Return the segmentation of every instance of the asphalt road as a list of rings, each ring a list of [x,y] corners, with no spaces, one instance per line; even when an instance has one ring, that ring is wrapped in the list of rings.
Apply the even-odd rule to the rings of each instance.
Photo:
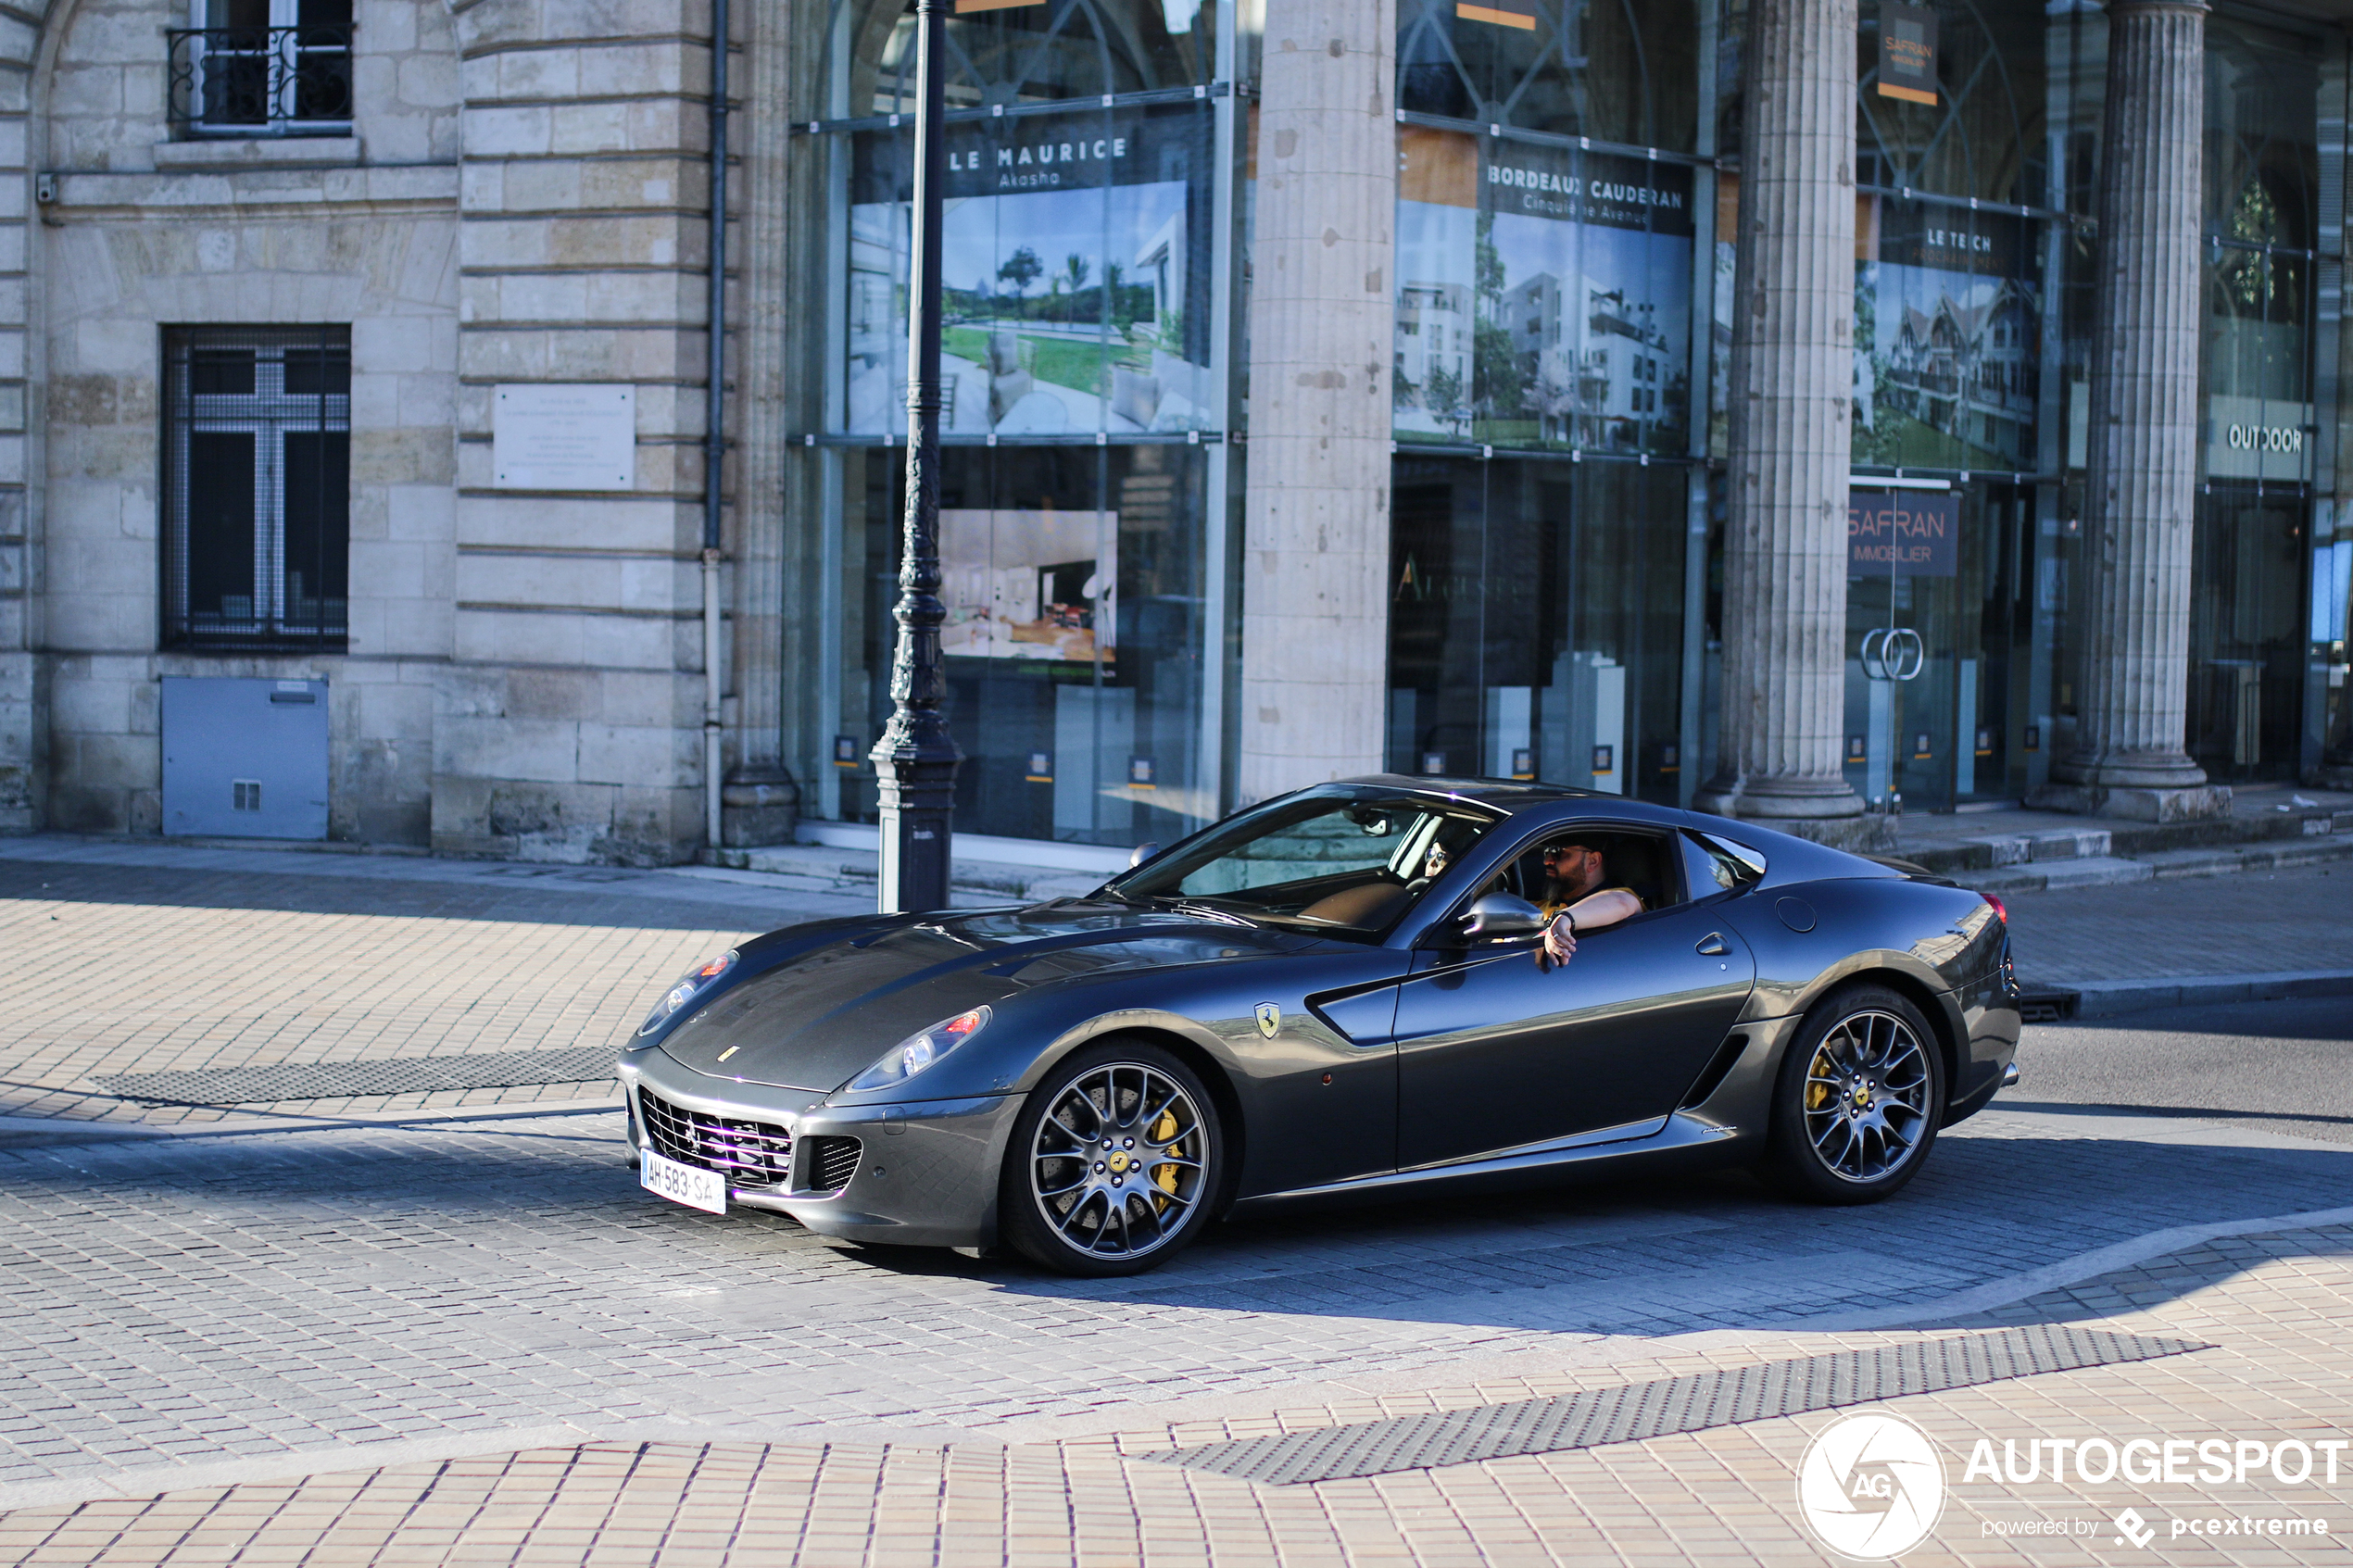
[[[2113,1107],[2222,1120],[2293,1135],[2353,1145],[2353,997],[2322,997],[2164,1010],[2098,1021],[2027,1026],[2019,1051],[2021,1083],[1996,1101],[2008,1110],[2032,1109],[2036,1104]]]

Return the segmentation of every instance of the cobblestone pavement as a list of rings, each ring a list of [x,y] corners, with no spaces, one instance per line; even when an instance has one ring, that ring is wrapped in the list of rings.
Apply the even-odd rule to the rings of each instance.
[[[224,852],[211,863],[22,843],[0,847],[0,982],[20,1085],[5,1109],[146,1120],[145,1135],[0,1148],[0,1562],[852,1562],[1818,1561],[1791,1506],[1793,1462],[1828,1412],[1366,1479],[1268,1488],[1140,1458],[1227,1436],[1503,1401],[2015,1322],[2065,1321],[2213,1343],[2215,1350],[1889,1400],[1944,1446],[1955,1497],[1922,1560],[2086,1561],[2082,1544],[1980,1533],[1988,1520],[2200,1517],[2205,1507],[2326,1512],[2337,1535],[2274,1546],[2158,1537],[2146,1561],[2345,1561],[2353,1526],[2353,1449],[2335,1486],[2042,1486],[1961,1478],[1974,1436],[2352,1437],[2342,1323],[2353,1316],[2353,1149],[2181,1117],[1994,1110],[1952,1131],[1900,1200],[1863,1210],[1790,1207],[1739,1175],[1227,1225],[1152,1276],[1084,1284],[950,1254],[837,1248],[770,1215],[701,1216],[638,1192],[597,1085],[472,1094],[556,1097],[422,1122],[421,1102],[282,1105],[286,1121],[103,1100],[89,1073],[565,1047],[620,1032],[661,980],[742,933],[864,899],[750,878],[553,872]],[[159,977],[93,997],[58,978],[143,944]],[[2116,940],[2140,918],[2124,888],[2046,929]],[[327,1117],[388,1108],[409,1123]],[[2267,919],[2301,918],[2276,886]]]
[[[2330,1225],[2193,1241],[1994,1311],[1897,1309],[1911,1323],[1827,1330],[1797,1315],[1853,1297],[1827,1277],[1871,1257],[1937,1254],[1944,1301],[1987,1268],[2032,1263],[2062,1247],[1957,1248],[1969,1225],[1953,1190],[1869,1214],[1874,1237],[1821,1236],[1820,1216],[1766,1205],[1718,1185],[1667,1194],[1671,1209],[1616,1192],[1521,1203],[1467,1228],[1393,1210],[1320,1236],[1222,1236],[1159,1280],[1085,1286],[975,1266],[886,1271],[777,1227],[647,1208],[583,1170],[560,1204],[511,1185],[585,1158],[550,1119],[452,1160],[447,1133],[411,1134],[435,1174],[357,1171],[371,1202],[306,1197],[276,1139],[201,1140],[239,1150],[229,1170],[140,1176],[116,1146],[68,1181],[64,1149],[20,1156],[7,1187],[74,1215],[74,1228],[8,1226],[37,1240],[9,1264],[11,1474],[89,1478],[103,1456],[130,1466],[81,1503],[43,1506],[22,1483],[1,1495],[0,1562],[841,1562],[1823,1561],[1791,1506],[1796,1459],[1835,1412],[1764,1420],[1639,1442],[1314,1485],[1265,1487],[1149,1461],[1199,1442],[1505,1401],[2011,1323],[2065,1321],[2212,1345],[2190,1355],[1882,1400],[1941,1446],[1952,1491],[1936,1533],[1906,1562],[2345,1562],[2353,1527],[2353,1456],[2289,1486],[2259,1465],[2244,1485],[2188,1477],[2171,1486],[1964,1474],[1979,1437],[2023,1467],[2034,1439],[2344,1439],[2353,1377],[2341,1336],[2353,1288],[2353,1211],[2340,1156],[2237,1145],[2210,1131],[2137,1153],[2025,1119],[1967,1142],[1965,1167],[1995,1159],[2013,1193],[2095,1174],[2043,1163],[2054,1145],[2094,1165],[2133,1158],[2176,1170],[2170,1202],[2139,1212],[2139,1223],[2231,1211],[2193,1195],[2256,1179],[2283,1203],[2321,1192],[2278,1179],[2309,1162],[2340,1205]],[[1269,1302],[1285,1258],[1307,1249],[1309,1278],[1378,1254],[1426,1282],[1418,1300]],[[1644,1251],[1649,1332],[1582,1333],[1615,1311],[1573,1285],[1607,1273],[1580,1252]],[[497,1450],[370,1466],[365,1449],[320,1461],[321,1442],[454,1435]],[[2224,1541],[2171,1535],[2172,1521],[2319,1519],[2327,1537]],[[1759,1301],[1743,1286],[1737,1236],[1818,1283],[1806,1298]],[[2130,1505],[2160,1532],[2145,1552],[2114,1546],[2115,1516]],[[279,1474],[238,1484],[212,1477],[225,1453]],[[2146,1194],[2156,1176],[2106,1169],[2097,1189]],[[2095,1539],[1989,1534],[2046,1520]],[[1204,1300],[1240,1273],[1260,1286],[1232,1307]],[[133,1204],[150,1217],[141,1247],[114,1232]]]

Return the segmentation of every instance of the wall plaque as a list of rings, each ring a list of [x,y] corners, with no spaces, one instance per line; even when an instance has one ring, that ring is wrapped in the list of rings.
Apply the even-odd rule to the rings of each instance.
[[[494,487],[547,491],[629,491],[635,486],[634,386],[625,384],[522,384],[497,385],[493,404]]]

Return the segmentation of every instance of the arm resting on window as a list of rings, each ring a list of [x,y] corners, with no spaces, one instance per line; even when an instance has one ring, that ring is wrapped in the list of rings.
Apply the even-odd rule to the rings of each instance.
[[[1547,927],[1543,937],[1544,951],[1553,962],[1565,963],[1575,954],[1577,935],[1619,923],[1644,910],[1641,898],[1625,888],[1612,888],[1594,893],[1570,906]]]

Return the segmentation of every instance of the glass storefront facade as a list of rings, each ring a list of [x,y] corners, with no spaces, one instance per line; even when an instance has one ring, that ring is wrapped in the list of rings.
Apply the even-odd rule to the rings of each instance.
[[[944,251],[945,483],[940,518],[950,720],[963,749],[956,822],[964,832],[1114,846],[1175,838],[1222,813],[1221,723],[1224,564],[1229,516],[1226,451],[1234,194],[1230,17],[1213,5],[988,1],[960,5],[947,25],[951,69]],[[830,632],[814,814],[851,822],[875,820],[875,779],[865,754],[887,721],[905,462],[913,82],[911,9],[887,0],[844,0],[834,11],[825,106],[810,126],[824,149],[830,330],[817,374],[825,402],[809,450],[821,468],[822,623]]]
[[[1399,0],[1388,766],[1399,771],[1530,777],[1687,804],[1712,769],[1720,699],[1721,480],[1737,191],[1741,0]],[[963,0],[952,20],[946,297],[950,433],[942,529],[951,721],[964,750],[958,831],[1113,846],[1176,836],[1229,809],[1246,405],[1252,11],[1211,0]],[[1933,94],[1881,82],[1879,5],[1865,0],[1857,40],[1856,316],[1846,736],[1847,779],[1866,801],[1919,811],[2017,799],[2042,784],[2073,730],[2080,569],[2106,22],[2091,6],[1937,3]],[[2208,19],[2203,478],[2196,520],[2188,748],[2218,782],[2294,779],[2353,748],[2344,675],[2353,510],[2334,499],[2346,43],[2220,12]],[[912,23],[902,0],[837,0],[811,132],[824,156],[809,217],[824,232],[825,320],[805,421],[824,695],[799,742],[810,816],[874,821],[870,746],[887,717],[904,431]]]
[[[1695,789],[1702,716],[1684,633],[1704,584],[1707,439],[1701,393],[1711,382],[1718,182],[1713,157],[1717,7],[1695,3],[1623,6],[1557,0],[1489,6],[1454,0],[1400,0],[1393,513],[1388,765],[1396,771],[1533,778],[1680,804]]]
[[[2343,119],[2343,73],[2334,73],[2334,104],[2322,83],[2322,54],[2307,40],[2224,17],[2208,24],[2207,56],[2205,337],[2206,477],[2195,521],[2188,751],[2211,778],[2227,783],[2294,778],[2318,759],[2324,713],[2307,713],[2307,559],[2322,475],[2314,388],[2320,248],[2320,119]]]

